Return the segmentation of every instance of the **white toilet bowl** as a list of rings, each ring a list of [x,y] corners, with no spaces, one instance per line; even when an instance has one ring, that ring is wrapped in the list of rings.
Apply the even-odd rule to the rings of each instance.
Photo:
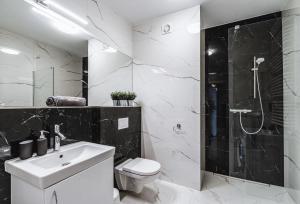
[[[144,185],[152,182],[156,179],[158,178],[160,171],[161,166],[158,162],[151,160],[139,158],[135,158],[137,159],[131,159],[127,160],[116,167],[115,168],[115,176],[117,183],[119,189],[122,190],[132,191],[136,193],[140,193],[143,189]]]

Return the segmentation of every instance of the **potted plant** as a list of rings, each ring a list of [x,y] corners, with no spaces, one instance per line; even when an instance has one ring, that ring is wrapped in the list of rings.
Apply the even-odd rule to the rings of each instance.
[[[113,101],[113,105],[116,106],[120,106],[121,105],[120,102],[120,92],[118,91],[113,92],[111,93],[111,97]]]
[[[136,94],[133,92],[128,92],[127,94],[127,98],[128,106],[133,106],[133,102],[136,97]]]
[[[119,92],[119,98],[121,107],[122,106],[128,106],[127,97],[127,93],[123,91],[124,92],[120,91],[122,92]]]
[[[113,105],[116,106],[133,106],[133,101],[136,97],[136,94],[134,92],[116,91],[111,93],[111,97],[113,101]]]

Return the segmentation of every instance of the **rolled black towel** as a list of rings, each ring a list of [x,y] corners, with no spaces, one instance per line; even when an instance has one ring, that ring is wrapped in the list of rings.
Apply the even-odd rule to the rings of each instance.
[[[86,99],[84,98],[79,97],[63,96],[52,96],[47,98],[46,103],[47,106],[86,106]]]

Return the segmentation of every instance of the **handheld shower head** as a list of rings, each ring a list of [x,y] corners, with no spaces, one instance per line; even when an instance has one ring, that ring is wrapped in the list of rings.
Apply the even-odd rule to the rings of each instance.
[[[265,61],[265,59],[263,58],[258,58],[256,61],[257,64],[259,65]]]

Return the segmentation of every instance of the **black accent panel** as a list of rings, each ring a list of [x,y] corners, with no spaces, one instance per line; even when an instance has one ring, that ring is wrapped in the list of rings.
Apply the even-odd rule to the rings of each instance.
[[[50,145],[52,140],[54,127],[55,124],[61,124],[61,131],[68,139],[61,144],[63,145],[80,141],[92,142],[116,147],[115,161],[115,165],[127,159],[141,156],[141,107],[88,107],[84,108],[39,108],[17,109],[0,109],[0,133],[6,136],[8,141],[12,147],[13,156],[10,158],[0,158],[0,204],[10,204],[10,175],[4,171],[4,161],[18,156],[18,142],[30,139],[37,139],[39,135],[39,130],[46,130],[50,132],[47,136]],[[118,118],[124,118],[129,117],[129,128],[118,130]],[[0,138],[0,146],[4,144]]]
[[[213,172],[231,176],[275,185],[284,186],[283,143],[283,70],[282,35],[282,23],[281,12],[259,17],[216,27],[205,30],[205,40],[206,56],[205,60],[206,82],[206,159],[206,170]],[[262,57],[266,59],[259,67],[259,79],[265,119],[262,130],[257,134],[252,135],[244,133],[241,128],[239,114],[234,114],[229,112],[229,108],[238,109],[251,109],[253,113],[243,114],[243,122],[244,126],[249,132],[253,132],[259,128],[262,116],[260,106],[258,92],[256,100],[254,99],[253,90],[253,59],[255,55],[258,59]]]

